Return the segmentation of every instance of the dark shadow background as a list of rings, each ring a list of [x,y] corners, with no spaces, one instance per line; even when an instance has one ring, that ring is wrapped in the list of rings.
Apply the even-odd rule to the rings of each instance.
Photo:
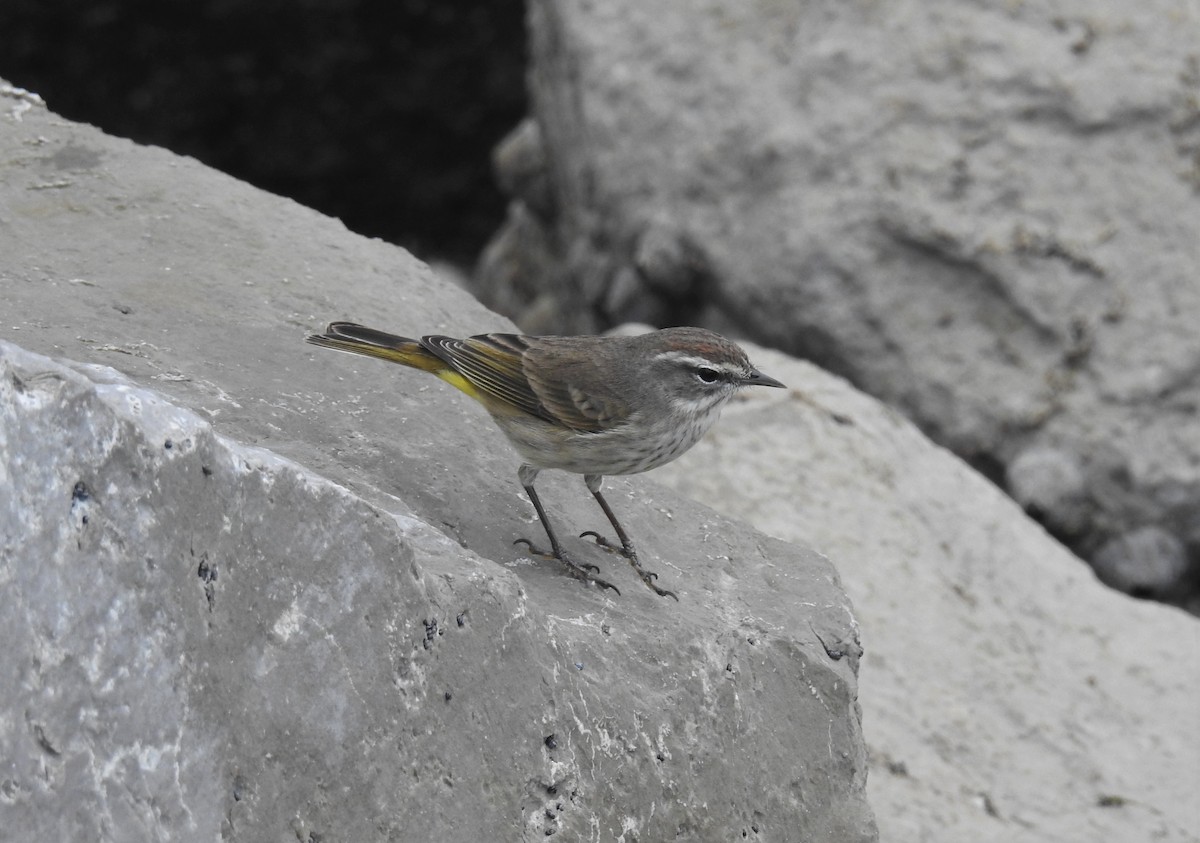
[[[491,177],[490,150],[526,113],[524,8],[521,0],[457,3],[417,0],[137,0],[0,0],[0,78],[40,94],[56,114],[100,127],[106,132],[192,156],[219,170],[342,219],[350,229],[402,245],[422,259],[444,259],[469,267],[502,220],[505,202]]]

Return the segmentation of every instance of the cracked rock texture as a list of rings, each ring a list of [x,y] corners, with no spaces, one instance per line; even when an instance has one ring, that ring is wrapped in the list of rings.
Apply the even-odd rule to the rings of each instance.
[[[757,363],[790,386],[754,402],[738,402],[725,411],[722,425],[682,459],[656,472],[656,477],[781,538],[811,542],[836,560],[860,622],[865,649],[859,682],[870,761],[868,796],[878,818],[881,840],[950,843],[1093,843],[1097,841],[1196,843],[1200,838],[1200,620],[1174,607],[1133,599],[1108,588],[997,489],[954,456],[931,443],[899,414],[814,366],[768,350],[749,348]]]
[[[308,347],[302,337],[332,318],[352,318],[400,331],[459,334],[507,328],[507,324],[399,249],[350,234],[337,222],[161,150],[140,147],[56,117],[30,95],[0,87],[0,641],[0,836],[16,840],[546,840],[874,840],[855,674],[861,652],[851,611],[831,564],[815,551],[769,538],[641,478],[610,483],[610,500],[679,604],[645,590],[623,561],[573,538],[570,546],[622,588],[621,596],[597,592],[511,545],[539,528],[515,480],[517,460],[479,407],[428,375]],[[566,536],[602,519],[579,479],[549,474],[539,488]]]
[[[1193,0],[1015,3],[928,2],[756,4],[675,0],[654,4],[535,0],[530,3],[532,119],[497,152],[497,163],[514,198],[508,222],[480,264],[481,295],[527,326],[585,330],[626,320],[700,322],[728,328],[824,365],[904,411],[935,439],[984,469],[1070,546],[1133,591],[1200,609],[1200,287],[1200,12]],[[1170,537],[1150,543],[1140,538],[1148,527]]]

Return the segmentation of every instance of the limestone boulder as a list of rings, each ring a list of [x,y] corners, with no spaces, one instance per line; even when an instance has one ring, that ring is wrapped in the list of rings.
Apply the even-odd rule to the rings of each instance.
[[[774,540],[641,479],[611,483],[608,497],[679,604],[644,589],[624,561],[572,536],[570,546],[622,588],[602,594],[512,545],[540,528],[515,479],[517,460],[479,407],[430,376],[306,346],[304,336],[330,319],[352,318],[401,332],[466,334],[511,327],[400,249],[353,235],[337,222],[159,149],[144,148],[57,117],[29,94],[0,88],[0,509],[0,808],[5,836],[20,840],[414,840],[673,839],[874,840],[855,676],[860,651],[852,612],[830,563],[815,551]],[[564,535],[597,526],[600,515],[579,479],[549,475],[539,487]]]

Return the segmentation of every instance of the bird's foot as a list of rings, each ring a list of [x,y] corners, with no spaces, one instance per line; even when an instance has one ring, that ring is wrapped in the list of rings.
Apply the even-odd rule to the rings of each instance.
[[[630,560],[636,567],[640,567],[640,562],[637,561],[636,553],[631,548],[612,543],[596,531],[588,530],[580,534],[580,538],[586,538],[590,537],[594,539],[596,545],[611,553],[619,554]]]
[[[577,568],[586,569],[594,573],[599,573],[599,567],[595,565],[584,563],[577,563],[564,557],[552,551],[548,551],[533,544],[530,540],[524,538],[520,538],[514,541],[514,545],[524,544],[532,555],[538,556],[543,558],[556,560]]]
[[[620,595],[619,589],[611,583],[594,575],[599,572],[598,566],[584,563],[578,563],[564,555],[541,549],[525,538],[520,538],[514,541],[514,545],[524,544],[531,554],[542,557],[559,561],[564,565],[571,576],[584,581],[594,583],[602,589],[610,589]]]
[[[635,569],[644,583],[652,590],[661,597],[670,597],[679,602],[678,596],[672,591],[661,588],[652,581],[658,575],[637,567]]]
[[[588,530],[580,534],[581,538],[592,537],[596,544],[609,552],[624,556],[630,563],[644,583],[661,597],[670,596],[678,602],[678,597],[674,592],[658,587],[653,581],[659,577],[656,573],[643,568],[633,547],[628,545],[616,545],[610,542],[603,536],[595,531]]]

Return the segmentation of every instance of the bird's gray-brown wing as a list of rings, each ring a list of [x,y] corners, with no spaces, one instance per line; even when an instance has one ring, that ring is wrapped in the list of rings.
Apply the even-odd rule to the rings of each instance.
[[[426,336],[421,339],[421,345],[447,363],[481,393],[489,399],[493,406],[497,403],[548,421],[555,421],[533,390],[525,374],[522,359],[530,338],[512,334],[488,334],[462,339],[439,336]]]
[[[580,432],[599,432],[609,429],[629,417],[628,403],[606,386],[604,373],[588,350],[580,348],[568,338],[541,338],[510,334],[487,334],[460,339],[429,335],[421,340],[423,346],[449,364],[480,392],[512,408]]]
[[[627,397],[613,387],[612,372],[597,361],[594,344],[581,345],[572,338],[546,338],[533,344],[526,356],[529,363],[526,370],[530,386],[541,402],[561,424],[579,432],[599,432],[611,430],[629,418],[630,409]]]

